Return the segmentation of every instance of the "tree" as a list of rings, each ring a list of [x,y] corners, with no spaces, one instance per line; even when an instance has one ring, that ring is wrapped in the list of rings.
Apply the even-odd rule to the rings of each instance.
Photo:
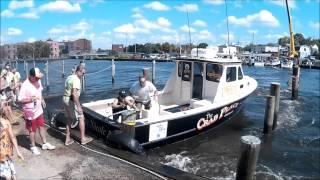
[[[161,47],[161,51],[166,52],[164,53],[169,53],[171,49],[170,44],[168,42],[164,42],[166,43],[163,43]]]
[[[295,35],[294,33],[294,37],[295,45],[304,45],[305,44],[305,40],[303,34],[299,33],[296,33]]]
[[[200,43],[198,46],[198,48],[207,48],[208,44],[206,43]]]
[[[286,36],[284,37],[282,37],[278,39],[278,44],[282,46],[287,46],[285,45],[290,44],[290,38]]]

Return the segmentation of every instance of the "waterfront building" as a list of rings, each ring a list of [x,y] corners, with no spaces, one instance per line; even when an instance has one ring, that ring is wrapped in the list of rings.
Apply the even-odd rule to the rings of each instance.
[[[52,58],[59,58],[60,56],[60,51],[59,47],[60,43],[52,40],[53,39],[49,39],[46,41],[50,46],[51,53],[49,57]]]
[[[311,51],[312,55],[317,54],[319,51],[318,47],[315,43],[312,47],[311,45]]]
[[[117,53],[120,54],[124,52],[124,45],[122,44],[112,44],[112,51]]]
[[[300,57],[299,55],[300,59],[301,59],[305,58],[311,55],[311,48],[309,46],[305,45],[301,45],[299,49],[299,53]]]
[[[279,48],[279,46],[275,46],[263,45],[255,45],[253,48],[253,52],[258,53],[278,53],[279,51],[280,46]]]
[[[219,48],[218,53],[227,54],[233,55],[233,56],[237,55],[237,47],[235,46],[231,46],[224,45],[217,47]]]
[[[17,46],[19,45],[15,44],[5,44],[0,47],[0,59],[10,60],[14,60],[17,59]]]
[[[83,39],[79,39],[74,41],[73,42],[72,49],[70,50],[75,50],[83,52],[91,52],[92,48],[92,45],[91,40]]]

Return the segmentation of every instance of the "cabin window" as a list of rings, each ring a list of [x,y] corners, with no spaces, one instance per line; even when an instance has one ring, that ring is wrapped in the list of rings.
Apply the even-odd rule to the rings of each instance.
[[[191,66],[191,62],[183,62],[183,66],[182,70],[183,68],[182,75],[182,80],[185,81],[190,81],[191,79],[191,69],[192,71]]]
[[[182,75],[182,66],[183,68],[182,64],[183,65],[181,61],[179,61],[178,64],[178,77],[181,77]]]
[[[231,82],[236,80],[236,75],[237,71],[236,73],[236,67],[228,67],[226,73],[226,80],[227,82]]]
[[[223,69],[224,68],[220,65],[216,64],[207,64],[206,67],[206,80],[210,81],[219,82],[220,82],[220,79],[222,75]]]
[[[244,79],[243,78],[243,73],[240,67],[238,67],[238,80]]]

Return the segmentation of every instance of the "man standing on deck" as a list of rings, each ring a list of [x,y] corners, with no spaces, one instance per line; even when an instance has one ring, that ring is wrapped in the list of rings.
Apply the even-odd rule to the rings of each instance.
[[[56,147],[46,141],[46,131],[44,125],[44,121],[43,109],[46,105],[44,100],[42,96],[42,90],[43,88],[40,80],[43,76],[39,69],[40,68],[31,68],[29,72],[29,76],[23,83],[20,90],[18,97],[18,101],[23,104],[23,110],[24,116],[26,123],[26,128],[28,129],[30,136],[31,145],[30,149],[33,154],[38,155],[41,153],[35,145],[35,134],[37,129],[39,129],[41,139],[43,143],[41,148],[44,150],[52,150]]]
[[[150,109],[152,104],[151,103],[151,99],[152,95],[155,101],[158,93],[156,87],[151,83],[153,82],[148,81],[145,76],[139,76],[139,82],[136,82],[129,90],[135,99],[135,101],[137,108],[141,111],[143,104],[145,109]],[[139,114],[139,113],[140,112],[136,113]],[[140,118],[139,116],[138,118]]]
[[[82,78],[85,73],[85,69],[83,65],[78,65],[76,68],[75,74],[68,76],[68,77],[65,82],[65,87],[63,99],[63,102],[67,117],[66,128],[66,136],[65,145],[69,145],[75,142],[71,139],[70,135],[71,127],[71,120],[72,118],[76,118],[79,122],[79,126],[81,138],[81,144],[83,145],[88,143],[93,140],[92,139],[92,138],[85,137],[85,125],[83,111],[79,99],[81,91],[81,83],[80,79]]]

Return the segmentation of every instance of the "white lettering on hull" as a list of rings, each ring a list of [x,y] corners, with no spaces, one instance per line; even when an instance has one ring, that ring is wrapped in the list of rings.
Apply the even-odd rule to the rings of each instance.
[[[197,122],[197,129],[200,130],[201,130],[206,127],[211,125],[216,122],[216,121],[228,116],[238,107],[239,103],[235,103],[228,106],[223,107],[220,111],[221,112],[214,115],[208,112],[205,118],[198,119],[200,120]]]

